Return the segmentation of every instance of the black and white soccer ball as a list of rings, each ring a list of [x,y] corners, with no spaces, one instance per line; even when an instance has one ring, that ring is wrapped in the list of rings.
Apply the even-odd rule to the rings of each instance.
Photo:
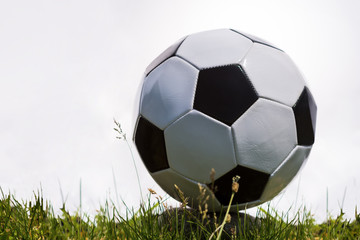
[[[240,176],[239,192],[235,195],[231,210],[248,208],[270,200],[286,187],[294,177],[308,157],[314,141],[317,108],[312,95],[297,67],[284,51],[259,38],[230,29],[219,29],[189,35],[168,48],[149,65],[145,72],[143,81],[140,87],[133,140],[147,169],[155,181],[171,196],[179,200],[180,196],[174,185],[176,184],[188,199],[190,206],[198,206],[203,200],[199,199],[199,183],[211,197],[208,203],[211,210],[218,211],[227,206],[231,195],[232,178],[236,175]],[[215,171],[215,177],[211,181],[210,174],[212,167]]]

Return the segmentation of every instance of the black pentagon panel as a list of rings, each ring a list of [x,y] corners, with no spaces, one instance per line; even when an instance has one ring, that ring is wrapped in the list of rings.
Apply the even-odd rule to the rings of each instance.
[[[298,100],[293,107],[295,117],[297,133],[298,143],[299,145],[308,146],[313,145],[315,138],[316,115],[317,111],[317,107],[313,97],[311,93],[307,87],[305,87]]]
[[[144,118],[140,116],[136,130],[135,137],[135,144],[142,159],[148,171],[152,173],[161,170],[169,168],[166,151],[165,144],[164,135],[163,131]]]
[[[254,88],[244,72],[239,65],[229,65],[201,70],[199,73],[194,102],[194,108],[230,126],[259,98]]]
[[[229,203],[232,192],[232,178],[236,176],[236,175],[240,176],[238,193],[235,194],[232,204],[241,204],[254,201],[259,200],[263,191],[268,180],[270,175],[265,173],[261,172],[245,167],[239,165],[218,179],[214,181],[215,193],[214,191],[216,197],[221,204],[227,206]],[[212,184],[208,184],[209,188],[212,189]]]

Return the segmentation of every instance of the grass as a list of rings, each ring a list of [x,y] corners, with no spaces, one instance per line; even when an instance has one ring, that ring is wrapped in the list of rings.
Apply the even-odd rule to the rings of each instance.
[[[206,239],[218,237],[222,239],[360,239],[360,216],[355,208],[355,218],[352,222],[344,218],[343,213],[334,218],[330,217],[326,222],[317,225],[311,213],[304,207],[299,209],[295,217],[289,218],[287,213],[279,213],[269,206],[267,209],[259,208],[254,219],[244,218],[243,222],[239,221],[235,224],[227,221],[224,226],[231,224],[230,231],[214,231],[220,226],[224,219],[221,213],[216,219],[209,212],[204,218],[198,211],[189,209],[185,206],[178,208],[171,208],[166,206],[166,202],[153,191],[148,196],[147,202],[142,204],[137,211],[128,209],[124,217],[110,201],[99,209],[95,217],[91,217],[79,212],[70,215],[65,206],[61,208],[60,214],[55,214],[51,204],[43,198],[40,192],[35,194],[31,201],[19,201],[12,195],[1,192],[0,207],[0,239]],[[156,201],[151,201],[153,197]]]

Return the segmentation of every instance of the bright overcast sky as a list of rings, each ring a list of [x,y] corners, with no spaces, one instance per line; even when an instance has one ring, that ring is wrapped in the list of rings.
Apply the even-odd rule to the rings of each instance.
[[[360,160],[357,154],[360,146],[360,111],[358,105],[360,101],[360,28],[359,1],[212,1],[208,0],[190,1],[179,0],[169,1],[78,0],[20,1],[10,1],[0,0],[0,185],[4,192],[12,191],[19,198],[30,199],[33,192],[42,189],[44,196],[58,209],[64,199],[69,209],[75,209],[79,206],[80,184],[84,211],[93,212],[107,199],[116,200],[115,182],[118,195],[130,206],[137,206],[140,200],[138,184],[127,143],[115,139],[113,117],[120,121],[130,140],[134,97],[143,72],[152,59],[181,37],[196,32],[218,28],[233,28],[258,36],[271,42],[288,53],[302,71],[318,105],[316,140],[310,158],[301,173],[273,203],[281,210],[286,210],[293,204],[304,204],[315,213],[319,220],[325,220],[327,190],[329,211],[335,215],[342,206],[348,217],[353,217],[355,206],[360,200]],[[140,176],[140,182],[145,193],[148,186],[161,192],[144,167],[132,145]]]

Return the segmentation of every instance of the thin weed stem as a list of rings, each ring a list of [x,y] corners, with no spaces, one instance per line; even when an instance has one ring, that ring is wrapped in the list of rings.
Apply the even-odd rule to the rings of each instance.
[[[123,140],[125,141],[130,152],[133,163],[136,173],[139,189],[140,192],[141,202],[143,201],[142,189],[141,187],[139,175],[137,167],[135,161],[134,155],[131,147],[126,137],[126,133],[124,133],[119,122],[114,119],[115,120],[113,120],[116,126],[117,127],[113,128],[119,135],[115,137],[118,139]]]

